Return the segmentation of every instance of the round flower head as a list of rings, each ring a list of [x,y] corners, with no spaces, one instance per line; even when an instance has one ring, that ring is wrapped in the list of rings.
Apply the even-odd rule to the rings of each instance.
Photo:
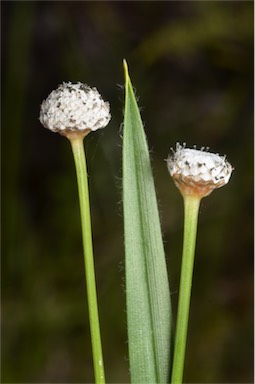
[[[49,129],[54,132],[58,132],[66,136],[73,134],[83,135],[84,136],[90,132],[105,127],[111,119],[110,110],[109,102],[104,102],[96,88],[91,88],[87,85],[80,82],[77,83],[65,82],[55,90],[51,92],[47,99],[42,102],[40,114],[40,121],[44,127]]]
[[[178,142],[176,148],[172,156],[170,155],[167,160],[168,169],[176,185],[183,195],[195,195],[201,198],[207,196],[215,189],[227,184],[230,178],[233,168],[230,163],[227,162],[225,156],[224,157],[217,154],[211,153],[202,150],[191,149],[185,148],[185,143],[182,147]]]

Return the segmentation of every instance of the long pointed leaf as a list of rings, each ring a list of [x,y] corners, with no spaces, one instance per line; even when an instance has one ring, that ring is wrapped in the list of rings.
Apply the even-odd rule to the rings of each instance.
[[[170,296],[167,273],[155,190],[147,143],[140,115],[129,76],[126,62],[124,60],[125,82],[126,93],[125,102],[123,144],[123,193],[124,215],[126,274],[127,313],[130,369],[132,383],[166,383],[169,377],[171,345],[171,315]]]

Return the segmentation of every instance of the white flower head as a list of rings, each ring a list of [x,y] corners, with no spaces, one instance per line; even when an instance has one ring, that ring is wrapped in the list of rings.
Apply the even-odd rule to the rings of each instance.
[[[42,102],[40,113],[40,121],[44,127],[49,129],[54,132],[58,132],[63,135],[74,134],[80,134],[84,136],[91,131],[103,128],[107,125],[111,118],[110,111],[110,107],[109,103],[104,101],[96,88],[92,88],[87,85],[80,82],[76,83],[67,82],[63,82],[57,89],[52,91],[47,98],[47,99]]]
[[[183,195],[196,195],[202,198],[210,194],[215,189],[224,186],[229,181],[233,168],[229,162],[227,162],[226,158],[227,157],[205,151],[203,147],[201,150],[185,148],[185,143],[182,147],[178,142],[172,156],[171,154],[167,160],[167,164],[169,172],[177,186]]]

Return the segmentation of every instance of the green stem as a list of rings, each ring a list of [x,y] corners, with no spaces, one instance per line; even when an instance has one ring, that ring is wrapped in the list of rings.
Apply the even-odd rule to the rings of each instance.
[[[90,209],[87,173],[86,162],[83,142],[83,138],[78,137],[70,139],[75,163],[78,185],[82,230],[82,234],[84,254],[85,271],[88,303],[90,327],[92,346],[95,380],[97,384],[105,384],[104,369],[102,351],[99,320],[97,301],[96,286],[94,266],[92,238],[91,226]]]
[[[200,202],[200,197],[194,196],[184,196],[184,234],[183,247],[182,264],[180,284],[178,307],[175,343],[171,384],[182,384],[185,354],[187,334],[189,313],[190,302],[192,282],[194,259],[196,240],[198,215]]]

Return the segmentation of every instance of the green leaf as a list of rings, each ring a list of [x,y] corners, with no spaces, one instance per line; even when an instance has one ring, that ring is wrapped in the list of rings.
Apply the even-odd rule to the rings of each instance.
[[[125,105],[123,143],[123,194],[125,239],[127,314],[130,369],[132,383],[167,383],[170,374],[171,350],[171,313],[170,296],[167,272],[155,190],[147,143],[139,111],[128,72],[127,64],[124,60],[125,84]]]

